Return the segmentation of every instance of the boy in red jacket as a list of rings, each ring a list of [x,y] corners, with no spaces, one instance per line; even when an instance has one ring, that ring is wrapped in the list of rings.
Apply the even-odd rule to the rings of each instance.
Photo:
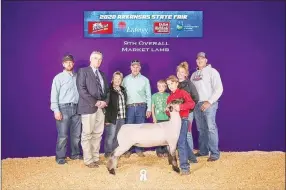
[[[188,157],[189,153],[188,154],[189,149],[187,143],[188,122],[188,117],[190,110],[194,108],[195,107],[195,103],[192,99],[189,93],[188,94],[185,90],[179,89],[178,90],[178,86],[179,82],[177,77],[173,75],[172,75],[168,77],[166,81],[169,89],[170,89],[171,93],[168,98],[167,100],[167,104],[176,99],[183,99],[185,103],[178,105],[174,106],[173,108],[180,112],[180,115],[182,119],[182,124],[177,146],[178,148],[180,165],[181,171],[181,175],[189,175],[190,173],[190,165],[188,161]]]

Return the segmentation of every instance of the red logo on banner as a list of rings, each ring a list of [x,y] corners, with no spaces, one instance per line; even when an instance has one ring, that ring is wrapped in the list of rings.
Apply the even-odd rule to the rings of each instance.
[[[122,29],[126,28],[126,23],[122,21],[121,20],[118,24],[118,26],[121,30]]]
[[[109,21],[99,21],[97,22],[88,22],[88,34],[112,34],[113,32],[113,22]]]
[[[154,28],[153,26],[154,32],[154,33],[163,34],[169,34],[170,32],[170,22],[154,22]]]

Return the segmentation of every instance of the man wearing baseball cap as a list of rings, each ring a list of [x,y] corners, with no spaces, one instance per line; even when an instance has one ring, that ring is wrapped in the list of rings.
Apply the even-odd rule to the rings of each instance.
[[[82,159],[82,156],[80,152],[80,144],[81,126],[81,122],[80,115],[77,114],[77,105],[79,100],[79,96],[76,85],[76,79],[77,75],[73,72],[74,64],[74,59],[71,53],[63,56],[62,63],[63,68],[64,66],[64,71],[56,75],[53,80],[51,92],[51,109],[54,113],[54,116],[56,120],[56,124],[58,133],[56,149],[56,162],[59,164],[65,164],[66,162],[67,142],[70,129],[71,150],[71,154],[70,158],[73,160],[78,159]]]
[[[141,64],[139,60],[133,60],[130,67],[131,69],[131,74],[127,75],[123,80],[123,86],[125,87],[127,94],[127,108],[126,123],[129,124],[137,124],[144,123],[145,121],[145,117],[149,118],[151,115],[151,89],[149,80],[144,76],[140,73],[141,68]],[[146,156],[143,153],[143,148],[137,147],[135,147],[135,152],[136,152],[138,156],[142,157]],[[125,157],[129,157],[131,154],[131,150],[126,152]]]
[[[191,79],[197,90],[199,95],[199,101],[195,107],[194,114],[198,131],[199,131],[199,151],[195,156],[208,156],[210,151],[210,155],[207,161],[214,161],[218,160],[220,156],[220,152],[218,146],[219,139],[218,138],[218,132],[216,122],[216,114],[218,107],[218,101],[221,96],[223,91],[223,87],[221,79],[219,72],[215,69],[209,64],[207,64],[207,58],[205,52],[198,52],[196,61],[197,65],[197,70],[192,74]]]

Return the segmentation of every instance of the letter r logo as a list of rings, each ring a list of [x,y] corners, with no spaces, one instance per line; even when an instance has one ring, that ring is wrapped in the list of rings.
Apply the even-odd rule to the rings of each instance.
[[[140,181],[146,181],[147,179],[147,171],[145,169],[141,169],[143,170],[140,170]]]

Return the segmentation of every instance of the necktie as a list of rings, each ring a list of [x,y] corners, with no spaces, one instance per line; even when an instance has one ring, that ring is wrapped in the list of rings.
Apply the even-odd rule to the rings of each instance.
[[[98,70],[96,70],[95,73],[96,79],[100,90],[100,94],[102,97],[103,93],[103,90],[99,76]]]

